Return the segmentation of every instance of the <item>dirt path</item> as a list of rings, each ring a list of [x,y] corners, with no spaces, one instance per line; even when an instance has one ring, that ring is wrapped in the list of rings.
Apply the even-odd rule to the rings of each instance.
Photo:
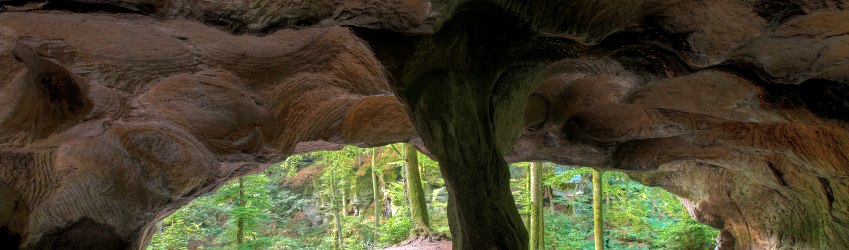
[[[421,239],[417,239],[412,241],[404,243],[400,245],[387,248],[384,248],[384,250],[452,250],[452,242],[448,240],[435,240]]]

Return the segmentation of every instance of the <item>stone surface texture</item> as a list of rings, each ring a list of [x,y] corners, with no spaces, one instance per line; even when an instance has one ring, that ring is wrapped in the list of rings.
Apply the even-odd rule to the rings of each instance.
[[[720,249],[849,249],[849,91],[849,2],[842,0],[721,0],[483,1],[449,0],[260,0],[238,1],[186,0],[59,0],[39,3],[12,1],[0,8],[0,249],[141,249],[149,242],[154,224],[185,203],[241,175],[260,171],[292,154],[350,145],[371,146],[410,141],[440,161],[448,190],[454,249],[527,249],[527,235],[510,196],[506,162],[543,161],[625,171],[635,180],[671,191],[679,197],[696,220],[721,230]]]

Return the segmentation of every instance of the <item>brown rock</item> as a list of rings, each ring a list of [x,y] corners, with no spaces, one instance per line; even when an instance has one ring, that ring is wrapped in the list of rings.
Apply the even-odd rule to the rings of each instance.
[[[238,176],[259,171],[291,154],[339,147],[347,144],[370,146],[409,140],[439,160],[448,187],[453,245],[455,249],[526,249],[527,237],[510,194],[506,161],[542,161],[623,170],[645,184],[663,187],[681,197],[693,218],[721,230],[720,248],[849,249],[849,164],[849,124],[849,62],[845,1],[529,1],[214,1],[172,0],[110,1],[72,1],[0,13],[0,248],[143,248],[150,238],[154,223],[185,203]]]

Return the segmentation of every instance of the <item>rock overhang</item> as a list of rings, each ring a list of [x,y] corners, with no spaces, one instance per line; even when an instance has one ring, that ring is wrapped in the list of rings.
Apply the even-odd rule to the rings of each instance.
[[[4,170],[1,193],[20,209],[5,209],[7,235],[20,235],[24,247],[50,246],[77,228],[99,228],[113,233],[104,242],[116,241],[141,246],[151,222],[189,200],[236,176],[255,171],[295,151],[331,148],[341,144],[372,145],[415,139],[448,168],[486,169],[500,164],[463,165],[456,158],[499,155],[511,161],[539,160],[624,170],[643,183],[664,187],[683,198],[696,219],[722,230],[723,248],[823,248],[847,246],[841,235],[849,230],[847,167],[846,92],[848,54],[844,54],[847,13],[841,0],[814,3],[658,1],[533,2],[501,1],[384,1],[377,3],[310,1],[287,5],[288,1],[257,1],[246,5],[177,0],[173,1],[103,1],[104,5],[128,9],[135,13],[73,13],[60,10],[0,13],[0,51],[3,55],[0,90],[5,106],[0,112],[0,165]],[[39,72],[59,72],[63,77],[37,77]],[[472,138],[460,143],[448,141],[447,137]],[[469,238],[481,232],[459,230]],[[455,194],[466,189],[455,183]]]

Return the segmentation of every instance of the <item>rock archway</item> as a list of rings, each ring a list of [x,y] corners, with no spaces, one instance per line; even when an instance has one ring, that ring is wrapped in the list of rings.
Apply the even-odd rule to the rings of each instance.
[[[680,196],[695,219],[722,230],[721,248],[796,248],[837,249],[849,247],[849,165],[849,86],[849,14],[843,1],[588,1],[260,1],[236,2],[167,0],[159,1],[77,1],[36,4],[13,1],[0,16],[0,246],[15,248],[141,248],[147,243],[152,224],[186,202],[238,176],[257,171],[294,153],[331,148],[344,144],[373,145],[413,140],[438,159],[449,190],[451,228],[457,249],[526,249],[527,236],[507,188],[507,161],[540,160],[623,170],[644,184],[660,186]]]

